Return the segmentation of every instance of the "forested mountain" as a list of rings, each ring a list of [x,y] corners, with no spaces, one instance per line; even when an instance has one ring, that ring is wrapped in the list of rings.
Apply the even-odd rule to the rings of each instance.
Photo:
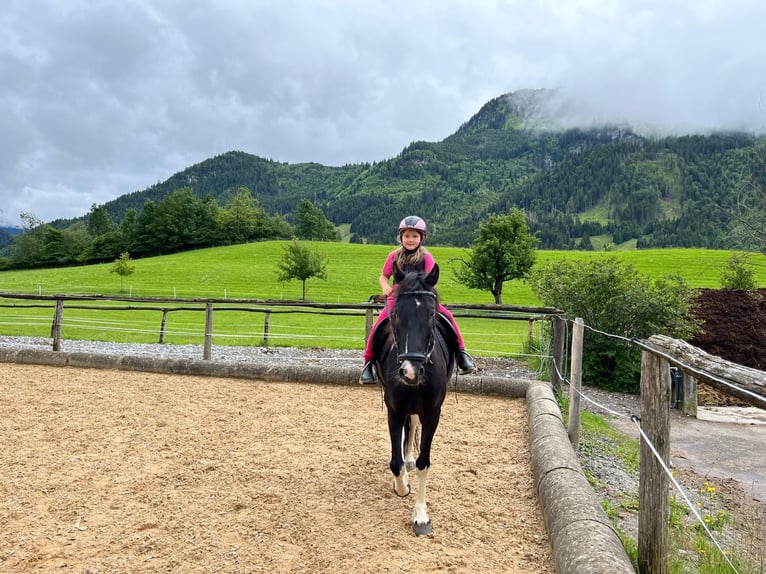
[[[0,227],[0,250],[10,244],[15,236],[22,232],[20,229],[13,227]]]
[[[766,174],[756,169],[756,152],[765,148],[766,139],[738,132],[676,137],[650,137],[636,133],[627,126],[566,127],[550,108],[553,91],[523,90],[492,99],[454,133],[441,142],[412,142],[396,157],[375,163],[329,167],[316,164],[285,164],[234,150],[190,167],[145,190],[127,194],[103,206],[117,224],[131,208],[139,212],[148,200],[157,203],[177,189],[190,188],[198,198],[211,197],[223,206],[240,187],[247,187],[267,213],[291,223],[299,200],[308,199],[336,225],[349,223],[353,241],[391,243],[398,222],[404,215],[415,213],[429,221],[429,241],[438,244],[468,246],[478,225],[491,213],[503,213],[515,206],[525,209],[532,231],[539,236],[543,248],[588,248],[596,235],[620,243],[635,238],[638,247],[692,246],[725,249],[731,214],[744,194],[755,193],[752,182],[743,186],[746,177],[755,177],[762,193]],[[69,226],[72,221],[57,221],[53,227]]]

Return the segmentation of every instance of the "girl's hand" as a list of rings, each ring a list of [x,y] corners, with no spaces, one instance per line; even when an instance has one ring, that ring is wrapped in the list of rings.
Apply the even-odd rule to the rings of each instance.
[[[383,287],[383,294],[387,296],[387,297],[390,296],[393,290],[391,286],[389,285],[385,285],[387,286]]]

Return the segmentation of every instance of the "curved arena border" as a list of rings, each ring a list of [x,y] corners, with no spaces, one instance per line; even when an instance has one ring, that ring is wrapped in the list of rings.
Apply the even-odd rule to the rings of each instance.
[[[526,399],[529,427],[530,447],[534,477],[546,525],[553,549],[556,571],[560,574],[606,574],[635,573],[614,528],[610,522],[583,473],[576,454],[569,441],[560,411],[550,386],[539,381],[469,375],[457,377],[455,391],[467,393],[497,395]],[[244,378],[271,381],[357,385],[358,369],[352,368],[314,367],[278,367],[230,362],[59,352],[35,349],[0,349],[0,362],[142,371],[184,375]]]

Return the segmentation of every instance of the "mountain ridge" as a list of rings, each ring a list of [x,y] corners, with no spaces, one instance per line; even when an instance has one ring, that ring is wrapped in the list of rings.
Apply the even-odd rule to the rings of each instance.
[[[477,225],[492,213],[502,213],[515,206],[526,209],[531,229],[541,238],[541,247],[562,249],[587,248],[596,237],[617,243],[634,239],[639,247],[725,247],[738,186],[737,175],[752,171],[751,151],[764,144],[764,138],[740,132],[657,137],[642,136],[627,125],[571,126],[573,111],[556,90],[520,90],[493,98],[449,136],[439,142],[413,141],[397,156],[377,162],[332,167],[314,163],[287,164],[239,151],[230,151],[199,162],[142,191],[132,192],[104,204],[105,209],[118,222],[130,208],[139,209],[149,200],[156,202],[177,189],[189,186],[198,197],[212,196],[222,205],[238,187],[247,187],[266,211],[292,220],[294,206],[302,199],[313,201],[335,225],[349,225],[352,241],[390,243],[400,218],[415,212],[430,222],[429,242],[460,246],[470,245]]]

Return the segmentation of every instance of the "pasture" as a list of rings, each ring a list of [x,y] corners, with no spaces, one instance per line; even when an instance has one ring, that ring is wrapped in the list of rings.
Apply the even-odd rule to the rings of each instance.
[[[281,285],[276,278],[276,270],[286,242],[271,241],[201,250],[136,260],[134,273],[125,279],[124,290],[120,291],[120,277],[109,271],[111,264],[54,269],[0,272],[0,291],[15,293],[106,295],[171,298],[186,299],[195,298],[281,300],[298,300],[302,284],[296,280]],[[378,291],[377,278],[385,256],[393,246],[338,243],[310,243],[311,247],[325,253],[327,260],[327,280],[308,279],[307,299],[314,302],[341,304],[366,302],[370,295]],[[362,349],[365,335],[363,316],[329,316],[316,314],[272,314],[270,345],[354,349]],[[694,249],[668,249],[664,250],[619,251],[612,254],[634,265],[639,271],[653,277],[680,273],[692,287],[720,287],[721,272],[732,252]],[[125,342],[156,342],[160,321],[159,312],[92,311],[69,309],[64,312],[63,338]],[[478,356],[522,356],[527,338],[527,322],[461,318],[455,310],[469,351]],[[430,247],[442,270],[439,286],[440,296],[444,304],[492,304],[490,292],[469,289],[455,281],[453,270],[466,251],[458,248]],[[216,313],[214,345],[260,345],[263,339],[264,315],[245,313]],[[0,307],[0,335],[50,336],[52,306],[46,309]],[[204,313],[179,311],[170,314],[165,342],[177,344],[201,344],[204,334]],[[540,306],[526,281],[513,280],[505,284],[503,300],[506,304]],[[581,259],[603,257],[604,253],[538,251],[538,263],[560,258]],[[766,286],[766,256],[753,254],[758,283]]]
[[[435,532],[416,539],[408,524],[414,497],[399,498],[391,492],[390,448],[380,391],[374,387],[272,383],[28,365],[5,364],[0,372],[0,429],[6,446],[1,451],[0,571],[9,573],[39,571],[102,572],[372,572],[491,572],[553,573],[553,559],[532,477],[525,401],[475,395],[448,395],[432,456],[428,499]]]

